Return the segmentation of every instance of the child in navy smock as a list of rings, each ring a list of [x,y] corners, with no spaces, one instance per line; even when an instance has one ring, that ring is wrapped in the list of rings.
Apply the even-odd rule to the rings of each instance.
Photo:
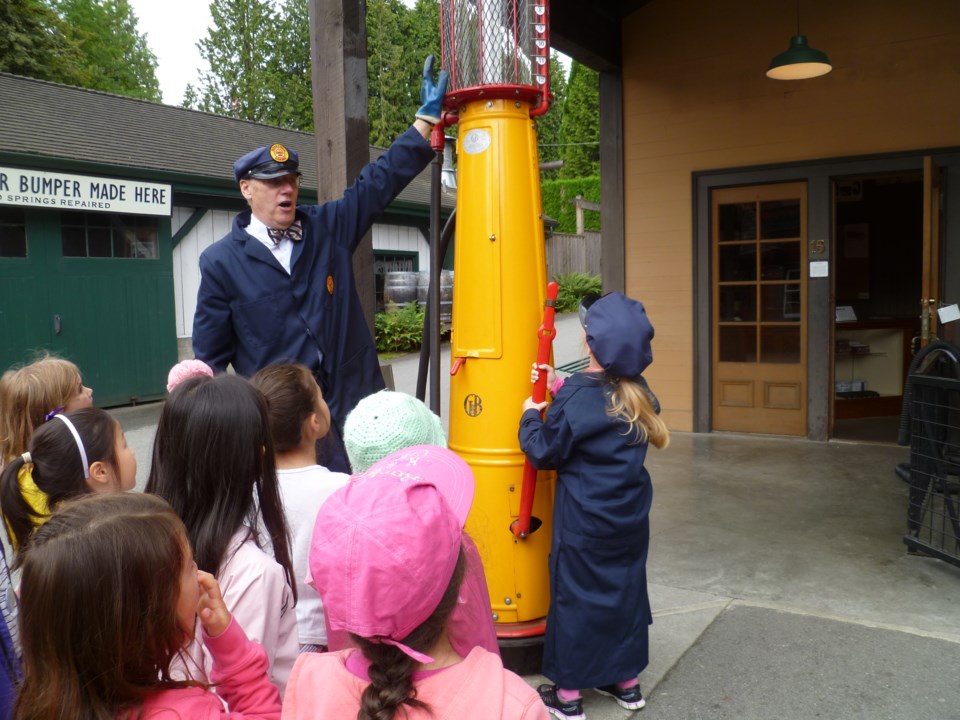
[[[543,685],[538,689],[550,713],[559,718],[585,719],[580,690],[588,686],[614,698],[624,709],[637,710],[645,705],[636,677],[648,664],[648,627],[652,620],[647,592],[646,569],[652,487],[644,462],[649,443],[664,448],[670,439],[667,428],[658,416],[659,404],[640,374],[652,363],[651,342],[654,332],[642,304],[617,292],[580,306],[591,365],[583,372],[574,374],[558,389],[551,367],[542,366],[556,395],[543,421],[539,413],[547,404],[526,399],[519,432],[520,446],[536,469],[557,469],[550,562],[551,604],[547,620],[543,673],[557,685]]]

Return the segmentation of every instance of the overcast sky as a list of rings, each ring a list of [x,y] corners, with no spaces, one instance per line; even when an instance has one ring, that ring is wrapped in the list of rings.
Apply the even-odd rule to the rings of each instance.
[[[209,4],[200,0],[128,0],[138,19],[139,32],[146,34],[147,44],[158,59],[157,75],[164,104],[180,105],[186,85],[190,83],[197,84],[199,67],[206,65],[200,56],[196,44],[205,35],[210,24]]]

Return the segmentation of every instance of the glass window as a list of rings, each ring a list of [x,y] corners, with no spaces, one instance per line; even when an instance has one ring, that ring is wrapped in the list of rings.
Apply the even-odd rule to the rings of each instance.
[[[776,322],[799,321],[801,317],[800,283],[789,283],[787,284],[764,284],[761,289],[762,303],[762,310],[761,319],[765,322]]]
[[[11,207],[0,207],[0,257],[27,257],[27,249],[24,212],[21,208]]]
[[[756,280],[756,268],[757,246],[754,242],[747,244],[725,245],[719,246],[719,282],[739,282]]]
[[[719,326],[719,353],[721,362],[757,362],[756,341],[756,326]]]
[[[800,244],[796,241],[791,242],[761,243],[761,280],[775,280],[794,279],[799,277],[800,267]]]
[[[799,326],[775,327],[764,327],[761,331],[761,354],[762,362],[769,363],[800,363],[800,330]]]
[[[761,228],[760,239],[800,238],[800,199],[790,199],[788,200],[765,201],[760,203]]]
[[[146,216],[112,215],[99,213],[61,212],[61,231],[62,253],[66,257],[125,258],[154,259],[158,257],[158,218]]]
[[[745,322],[756,321],[757,317],[756,310],[756,285],[747,285],[721,286],[719,290],[720,300],[720,322]]]
[[[718,210],[719,242],[757,239],[757,217],[756,202],[745,203],[727,204],[720,205]]]

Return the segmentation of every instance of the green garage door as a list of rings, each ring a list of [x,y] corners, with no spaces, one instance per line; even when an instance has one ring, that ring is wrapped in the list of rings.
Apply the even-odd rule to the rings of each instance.
[[[177,359],[170,233],[168,218],[137,215],[122,215],[0,206],[0,368],[23,363],[40,353],[50,352],[74,361],[82,371],[85,383],[93,388],[97,406],[114,406],[164,397],[167,370]]]

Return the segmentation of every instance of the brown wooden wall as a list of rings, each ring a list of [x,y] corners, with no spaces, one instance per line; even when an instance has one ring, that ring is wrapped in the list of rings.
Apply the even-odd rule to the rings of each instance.
[[[647,374],[664,407],[664,417],[673,430],[693,429],[694,326],[692,173],[700,171],[960,145],[960,0],[802,0],[800,25],[811,46],[828,53],[834,68],[827,76],[803,81],[775,81],[764,76],[771,57],[785,50],[796,31],[796,6],[793,0],[655,0],[623,21],[625,251],[627,292],[645,303],[656,329],[655,363]]]

